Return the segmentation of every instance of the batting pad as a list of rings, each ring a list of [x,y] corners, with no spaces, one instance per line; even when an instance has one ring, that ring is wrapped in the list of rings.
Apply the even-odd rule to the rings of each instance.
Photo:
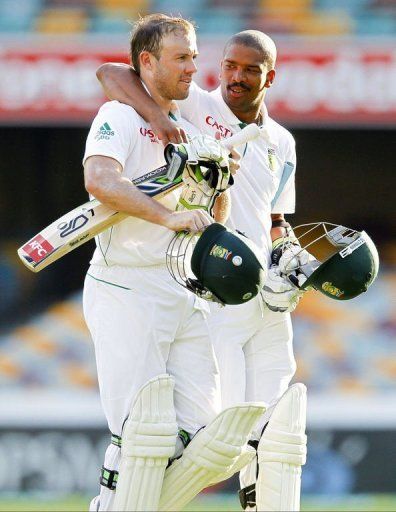
[[[246,444],[242,449],[240,456],[236,460],[234,464],[226,471],[216,476],[216,478],[212,481],[211,481],[209,485],[214,485],[229,478],[240,471],[251,463],[256,456],[256,450],[250,445]]]
[[[121,459],[113,509],[115,511],[157,511],[166,466],[170,457],[174,454],[177,434],[178,430],[173,402],[174,379],[168,375],[164,374],[152,379],[145,384],[138,393],[122,432]]]
[[[188,503],[202,490],[206,487],[232,475],[231,471],[233,466],[238,470],[237,461],[241,455],[255,425],[265,410],[264,404],[258,403],[248,403],[226,409],[221,413],[206,427],[199,431],[184,451],[182,457],[174,462],[166,471],[158,510],[167,511],[179,511]]]
[[[302,384],[294,384],[286,392],[279,401],[274,410],[258,445],[258,457],[259,471],[256,486],[256,495],[257,511],[300,511],[301,466],[306,462],[306,447],[307,439],[305,434],[306,422],[306,387]]]

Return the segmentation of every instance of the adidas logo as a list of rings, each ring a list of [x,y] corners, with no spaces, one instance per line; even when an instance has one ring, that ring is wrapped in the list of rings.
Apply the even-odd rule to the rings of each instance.
[[[103,139],[107,140],[111,138],[110,137],[114,136],[115,132],[111,129],[110,125],[106,122],[99,128],[95,136],[95,140],[99,140]]]

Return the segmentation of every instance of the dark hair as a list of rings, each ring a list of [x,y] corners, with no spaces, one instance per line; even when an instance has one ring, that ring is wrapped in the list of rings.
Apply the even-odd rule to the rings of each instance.
[[[223,51],[223,56],[229,47],[234,44],[239,44],[245,46],[254,48],[261,52],[264,62],[272,68],[274,67],[276,59],[276,49],[275,44],[269,36],[262,32],[257,30],[245,30],[234,35],[227,41]]]
[[[174,17],[163,14],[152,14],[140,18],[139,20],[135,22],[130,44],[130,53],[131,63],[138,75],[140,75],[140,68],[139,57],[142,51],[146,51],[151,52],[158,60],[162,49],[162,41],[163,37],[170,33],[180,31],[184,33],[194,32],[194,26],[191,22],[180,17]]]

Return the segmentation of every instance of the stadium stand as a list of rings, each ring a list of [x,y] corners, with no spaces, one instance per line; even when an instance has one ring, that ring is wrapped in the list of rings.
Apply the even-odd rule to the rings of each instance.
[[[9,388],[44,389],[49,386],[53,389],[73,389],[90,390],[96,388],[96,373],[90,337],[82,315],[81,296],[78,294],[63,302],[56,303],[43,314],[36,317],[29,323],[16,328],[8,335],[0,338],[0,383]]]
[[[6,33],[34,31],[34,20],[39,17],[43,8],[44,4],[43,0],[21,0],[17,2],[10,0],[0,0],[0,32]]]
[[[330,300],[318,293],[307,293],[294,314],[295,348],[298,369],[295,380],[304,382],[313,394],[323,392],[353,396],[371,396],[382,393],[396,392],[396,361],[390,356],[394,352],[396,324],[393,306],[396,302],[396,278],[394,273],[384,272],[367,293],[347,303]],[[49,386],[60,391],[76,391],[92,393],[97,387],[93,347],[82,314],[81,293],[76,293],[65,301],[56,303],[46,311],[29,322],[0,337],[0,384],[4,390],[18,390],[29,389],[44,390]]]
[[[312,36],[334,36],[347,35],[370,36],[387,36],[396,34],[396,0],[253,0],[242,2],[235,0],[148,0],[20,0],[0,0],[0,34],[28,32],[49,34],[124,33],[129,29],[127,20],[132,20],[149,12],[164,12],[191,18],[196,21],[201,33],[208,34],[222,34],[234,32],[248,26],[277,34]]]

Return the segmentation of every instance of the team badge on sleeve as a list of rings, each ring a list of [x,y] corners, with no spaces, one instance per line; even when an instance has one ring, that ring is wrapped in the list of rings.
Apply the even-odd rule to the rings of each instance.
[[[276,172],[278,169],[278,163],[276,157],[275,150],[272,148],[268,148],[268,160],[269,166],[272,172]]]

